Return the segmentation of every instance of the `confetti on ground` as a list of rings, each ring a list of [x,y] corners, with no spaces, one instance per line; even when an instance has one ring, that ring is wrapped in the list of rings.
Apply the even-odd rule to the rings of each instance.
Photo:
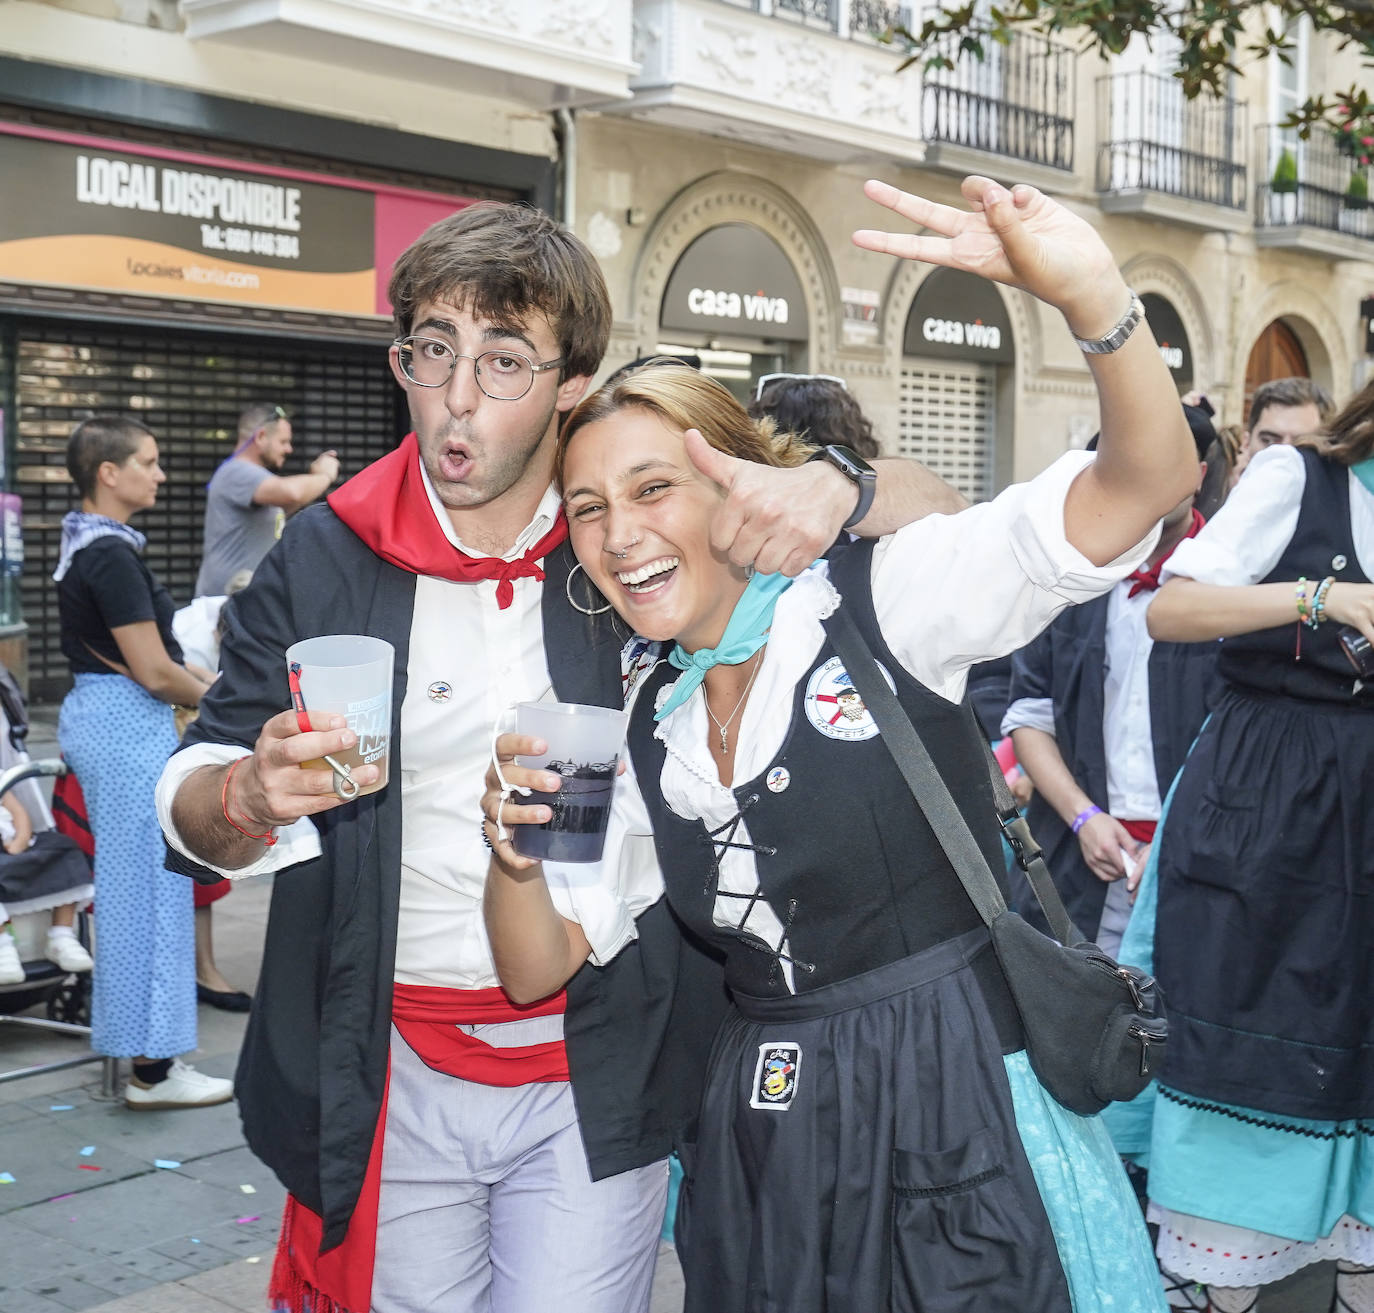
[[[16,1179],[10,1172],[0,1172],[0,1184],[11,1184],[15,1183]]]
[[[248,1224],[260,1220],[261,1215],[255,1215],[236,1218],[236,1224]]]
[[[250,1264],[258,1264],[261,1260],[260,1256],[249,1256],[245,1261]]]
[[[52,1197],[51,1201],[57,1201],[68,1198],[74,1197],[73,1193],[69,1192]]]
[[[80,1149],[80,1155],[88,1157],[93,1155],[96,1150],[96,1146],[92,1145],[88,1145]]]
[[[182,1165],[180,1161],[175,1160],[155,1159],[153,1164],[156,1168],[165,1169],[177,1169]]]
[[[65,1111],[74,1110],[74,1105],[62,1104],[50,1105],[50,1111]]]
[[[191,1243],[200,1244],[201,1242],[199,1238],[191,1237]]]
[[[248,1195],[255,1194],[256,1190],[254,1186],[250,1184],[241,1184],[240,1187],[241,1192]]]
[[[79,1170],[84,1170],[92,1172],[98,1172],[103,1170],[101,1167],[87,1164],[78,1165]]]

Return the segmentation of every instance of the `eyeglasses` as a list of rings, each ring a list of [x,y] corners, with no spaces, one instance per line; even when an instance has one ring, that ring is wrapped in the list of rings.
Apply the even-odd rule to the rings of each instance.
[[[459,359],[473,360],[476,383],[486,396],[500,400],[518,400],[528,393],[533,384],[535,375],[563,364],[562,358],[537,363],[522,354],[506,350],[493,350],[474,356],[456,352],[448,343],[440,339],[413,335],[395,341],[401,371],[409,381],[423,387],[442,387],[448,383]]]
[[[794,373],[770,373],[762,376],[757,380],[755,395],[755,401],[760,400],[764,389],[769,383],[780,380],[817,380],[833,382],[847,391],[847,383],[843,378],[822,374]]]

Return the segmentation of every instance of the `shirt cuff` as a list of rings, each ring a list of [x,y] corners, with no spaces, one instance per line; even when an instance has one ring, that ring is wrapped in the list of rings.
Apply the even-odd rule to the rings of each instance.
[[[1023,698],[1016,700],[1009,705],[1000,726],[1001,732],[1005,737],[1020,728],[1029,728],[1055,735],[1054,701],[1050,698]]]
[[[1068,452],[1029,483],[1011,535],[1012,551],[1031,582],[1074,605],[1098,597],[1144,562],[1158,543],[1162,523],[1156,523],[1141,541],[1103,566],[1096,566],[1067,540],[1064,525],[1064,506],[1071,484],[1096,458],[1092,452]]]
[[[590,947],[589,961],[598,966],[607,965],[637,934],[635,919],[662,897],[663,889],[652,838],[646,835],[625,835],[615,854],[598,863],[574,864],[544,862],[544,876],[555,908],[561,916],[580,925]]]
[[[156,791],[156,806],[159,823],[169,845],[188,859],[230,880],[237,880],[282,869],[321,856],[322,850],[318,831],[307,816],[277,831],[277,844],[270,846],[264,845],[262,854],[250,864],[235,869],[216,866],[188,848],[176,828],[172,814],[172,804],[181,786],[190,775],[202,767],[226,765],[251,753],[240,747],[231,745],[199,743],[174,753],[164,766]]]

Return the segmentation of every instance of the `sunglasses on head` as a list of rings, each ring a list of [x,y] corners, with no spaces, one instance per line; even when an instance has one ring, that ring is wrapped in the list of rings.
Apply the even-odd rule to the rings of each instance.
[[[798,373],[770,373],[760,377],[756,383],[755,400],[760,400],[765,387],[771,382],[781,380],[795,380],[799,381],[818,380],[833,382],[847,391],[847,383],[843,378],[824,374]]]

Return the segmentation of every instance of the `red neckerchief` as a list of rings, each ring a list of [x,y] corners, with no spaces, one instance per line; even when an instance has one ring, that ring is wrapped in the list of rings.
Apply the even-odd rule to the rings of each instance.
[[[568,1081],[569,1075],[563,1040],[511,1048],[493,1048],[458,1027],[559,1014],[565,1010],[566,995],[561,991],[533,1005],[513,1005],[499,987],[479,990],[411,986],[394,983],[393,1020],[403,1037],[430,1068],[469,1081],[503,1087]],[[324,1224],[320,1216],[289,1194],[269,1287],[269,1307],[282,1313],[365,1313],[371,1309],[384,1135],[389,1091],[389,1073],[365,1177],[343,1242],[322,1254]]]
[[[1187,539],[1195,537],[1205,524],[1205,518],[1194,508],[1192,512],[1192,522],[1187,532],[1171,550],[1150,568],[1139,568],[1126,577],[1128,581],[1134,581],[1127,597],[1132,598],[1143,590],[1156,590],[1160,585],[1160,574],[1161,568],[1181,543]]]
[[[326,500],[339,518],[381,558],[409,572],[459,582],[497,579],[496,598],[499,610],[508,608],[514,600],[513,580],[528,577],[541,581],[546,577],[538,562],[567,538],[567,520],[560,509],[551,531],[516,560],[470,556],[453,546],[440,527],[422,479],[416,433],[410,433],[395,450],[365,468],[334,491]]]

